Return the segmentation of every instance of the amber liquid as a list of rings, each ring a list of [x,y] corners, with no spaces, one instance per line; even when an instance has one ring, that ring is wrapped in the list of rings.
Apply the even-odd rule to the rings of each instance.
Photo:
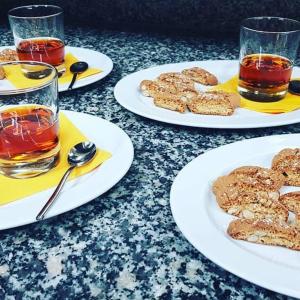
[[[251,99],[251,93],[259,99],[261,94],[262,100],[269,97],[267,96],[278,98],[278,99],[283,98],[287,90],[292,71],[292,65],[291,61],[284,57],[266,54],[252,54],[244,57],[240,63],[239,84],[239,90],[242,95],[247,97],[248,93]]]
[[[38,157],[40,157],[58,147],[59,140],[58,137],[58,121],[53,112],[49,109],[44,107],[31,105],[33,106],[14,107],[0,112],[0,160],[5,161],[31,161]]]
[[[35,61],[44,62],[54,66],[58,66],[64,63],[64,44],[61,40],[52,38],[38,38],[36,39],[30,39],[21,41],[17,47],[17,52],[19,60],[30,61]]]

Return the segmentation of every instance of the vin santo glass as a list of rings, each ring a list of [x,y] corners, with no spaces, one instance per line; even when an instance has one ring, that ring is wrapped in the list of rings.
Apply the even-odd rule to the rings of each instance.
[[[65,53],[63,17],[63,11],[61,7],[50,5],[31,5],[29,6],[24,6],[11,9],[8,13],[9,20],[12,31],[19,60],[28,61],[37,61],[44,62],[56,67],[59,74],[65,73],[64,57]],[[28,68],[30,69],[22,68],[27,77],[34,78],[37,76],[42,76],[39,70]]]
[[[277,101],[285,97],[288,87],[292,72],[293,65],[296,58],[300,37],[300,22],[290,19],[275,17],[256,17],[245,19],[242,23],[240,33],[240,63],[238,89],[239,93],[244,97],[251,100],[261,102],[270,102]]]
[[[0,96],[0,173],[6,176],[17,178],[24,178],[33,177],[48,171],[57,164],[59,158],[60,142],[59,144],[58,99],[57,72],[55,68],[50,65],[44,63],[36,62],[17,61],[17,62],[0,63],[7,75],[11,73],[20,79],[25,78],[22,82],[22,88],[15,88],[7,81],[1,83]],[[26,79],[22,70],[23,67],[28,68],[38,67],[48,75],[40,79]]]

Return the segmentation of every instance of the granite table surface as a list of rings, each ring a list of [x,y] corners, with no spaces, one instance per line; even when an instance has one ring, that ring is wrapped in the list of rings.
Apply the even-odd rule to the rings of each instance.
[[[114,99],[113,89],[118,80],[130,73],[155,65],[185,61],[215,59],[236,59],[238,55],[238,40],[223,39],[172,37],[156,35],[80,29],[66,31],[67,44],[97,50],[108,55],[114,61],[114,69],[106,79],[80,89],[60,94],[60,108],[83,112],[101,117],[114,123],[120,127],[131,137],[135,150],[135,157],[132,166],[124,178],[109,191],[87,204],[69,212],[42,222],[0,232],[0,299],[220,299],[289,299],[287,297],[254,285],[228,272],[214,264],[196,250],[183,236],[173,220],[169,204],[169,193],[173,180],[178,173],[189,161],[208,150],[239,140],[268,135],[300,132],[300,124],[274,128],[238,130],[206,129],[183,127],[153,121],[136,115],[122,108]],[[0,46],[12,44],[11,34],[6,27],[0,30]]]

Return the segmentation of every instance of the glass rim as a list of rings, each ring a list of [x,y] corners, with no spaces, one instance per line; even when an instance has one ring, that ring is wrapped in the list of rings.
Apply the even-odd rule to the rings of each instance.
[[[29,5],[21,6],[13,8],[8,11],[8,16],[12,18],[21,19],[39,19],[53,17],[63,14],[63,9],[60,7],[55,5],[39,4],[34,5],[33,3],[33,5]],[[34,16],[30,17],[26,16],[17,16],[11,13],[14,13],[12,12],[22,9],[33,8],[37,8],[39,7],[49,7],[54,8],[58,10],[58,12],[41,16]]]
[[[43,62],[31,61],[11,61],[9,62],[0,62],[0,67],[3,67],[11,65],[19,65],[23,64],[36,65],[40,65],[48,67],[54,71],[53,77],[48,80],[47,82],[43,83],[40,85],[31,87],[23,88],[17,89],[19,88],[3,90],[0,89],[0,95],[14,95],[37,91],[46,87],[52,84],[55,79],[57,82],[58,77],[58,73],[56,68],[53,66],[49,64]]]
[[[261,16],[257,17],[250,17],[242,20],[241,24],[241,28],[244,28],[250,31],[256,32],[259,33],[267,33],[286,34],[291,33],[300,32],[300,22],[294,19],[289,18],[279,17],[273,16],[275,17],[269,16]],[[291,23],[298,24],[299,28],[299,29],[294,30],[280,31],[273,31],[259,30],[248,27],[250,26],[245,25],[246,22],[250,20],[261,20],[263,19],[267,19],[271,20],[273,19],[291,22]]]

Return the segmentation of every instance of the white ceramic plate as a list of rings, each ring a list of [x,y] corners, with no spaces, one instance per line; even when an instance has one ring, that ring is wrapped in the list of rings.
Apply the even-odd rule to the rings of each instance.
[[[88,63],[90,67],[97,68],[102,70],[102,72],[97,74],[93,75],[77,80],[72,88],[75,89],[91,84],[107,76],[111,72],[113,67],[113,63],[111,59],[106,55],[99,52],[93,50],[76,47],[65,46],[65,53],[71,53],[77,58]],[[69,84],[59,84],[59,92],[67,91]],[[7,48],[14,49],[16,48],[13,46],[4,46],[0,47],[0,51]]]
[[[215,74],[221,83],[226,81],[238,73],[238,61],[224,60],[214,61],[197,61],[163,65],[139,71],[129,75],[120,80],[115,87],[114,94],[117,101],[125,108],[139,115],[152,119],[168,123],[196,127],[219,128],[253,128],[277,126],[300,122],[300,109],[289,113],[277,114],[270,114],[260,113],[240,108],[236,110],[232,116],[215,116],[199,115],[188,112],[183,114],[157,107],[153,104],[153,100],[148,97],[144,97],[139,90],[139,85],[142,80],[147,79],[152,80],[160,74],[164,72],[173,72],[181,71],[186,68],[198,66],[207,70]],[[300,77],[300,68],[295,67],[293,73],[293,77]],[[199,89],[205,90],[205,86],[197,85]]]
[[[133,147],[130,139],[125,132],[115,125],[103,119],[86,114],[68,111],[63,111],[68,117],[91,141],[95,142],[98,147],[106,150],[112,153],[112,157],[95,170],[74,180],[67,182],[60,195],[46,215],[46,219],[71,210],[88,202],[103,194],[116,184],[126,173],[131,165],[133,159],[134,153]],[[16,201],[0,207],[0,230],[19,226],[31,223],[36,222],[35,217],[52,193],[54,188],[50,189]]]
[[[244,279],[271,290],[284,294],[300,298],[299,276],[300,272],[300,252],[279,247],[260,245],[231,239],[226,232],[229,222],[235,218],[225,213],[218,206],[211,189],[212,182],[218,177],[227,173],[238,166],[249,165],[257,165],[265,167],[270,167],[273,156],[282,149],[288,147],[300,147],[300,134],[290,134],[288,135],[277,135],[246,140],[226,145],[200,155],[181,170],[175,179],[171,189],[170,202],[172,213],[176,223],[189,242],[205,256],[223,268]],[[298,189],[293,187],[285,187],[280,191],[284,193]]]

